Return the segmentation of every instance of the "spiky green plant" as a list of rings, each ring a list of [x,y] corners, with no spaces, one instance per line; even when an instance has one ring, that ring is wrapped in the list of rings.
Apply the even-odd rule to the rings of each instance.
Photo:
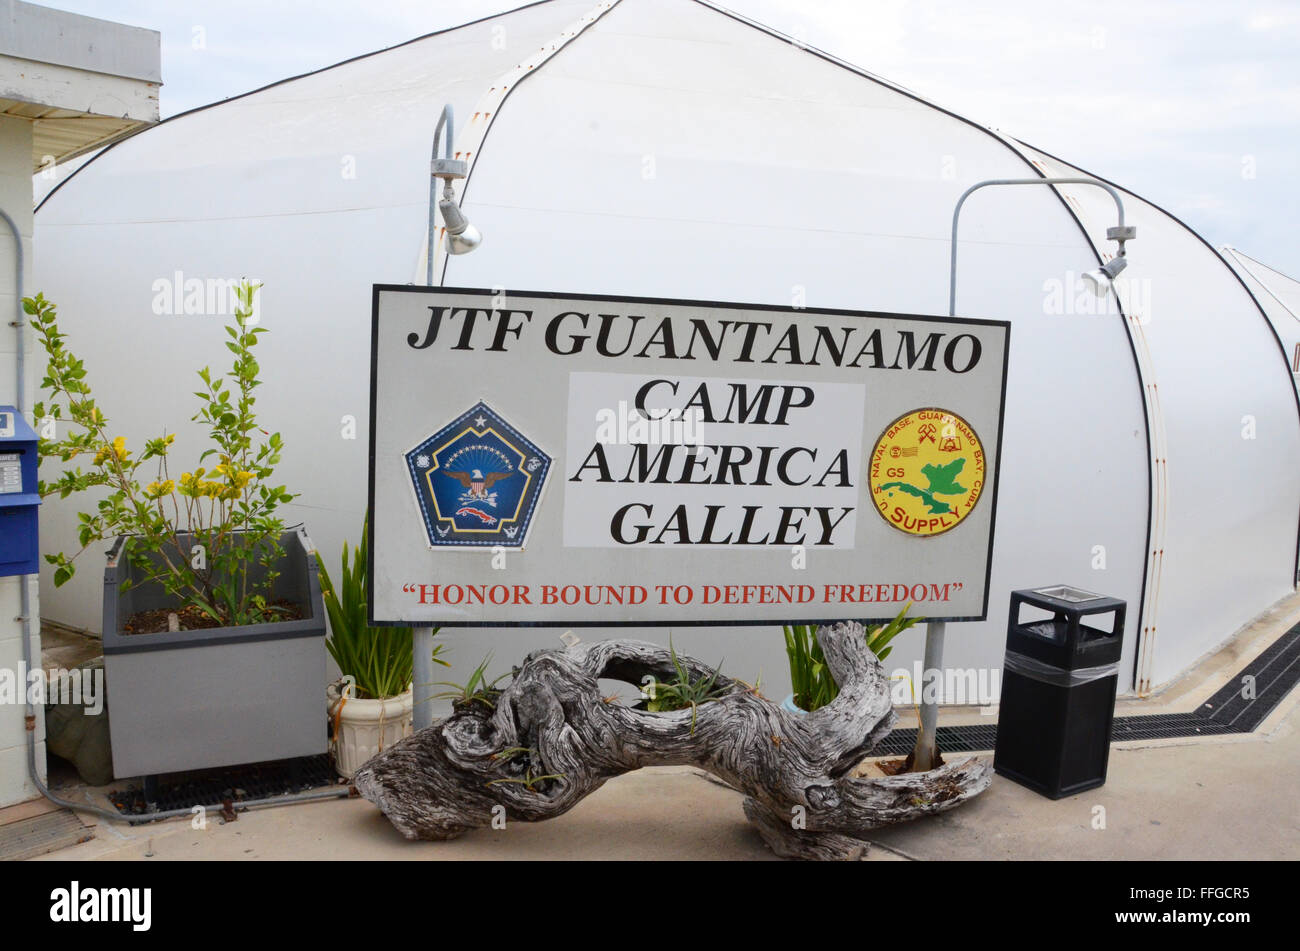
[[[721,663],[707,676],[694,677],[678,657],[670,639],[670,653],[674,669],[673,680],[662,681],[652,677],[644,685],[643,694],[646,698],[646,709],[650,712],[665,712],[683,709],[690,707],[692,711],[690,734],[694,734],[699,705],[717,700],[731,693],[733,688],[730,684],[717,686]]]
[[[360,699],[383,699],[400,695],[413,683],[413,629],[409,627],[370,626],[368,622],[366,594],[368,541],[368,513],[363,522],[361,540],[350,554],[347,542],[343,545],[340,586],[335,586],[323,564],[319,565],[319,576],[331,630],[326,646],[343,674],[355,678],[356,696]],[[438,643],[433,650],[433,662],[448,666],[439,656],[444,645]],[[430,685],[416,685],[422,690]]]
[[[443,686],[451,688],[434,695],[433,699],[451,699],[454,707],[466,708],[478,702],[489,709],[495,708],[495,703],[502,691],[496,686],[504,677],[511,676],[509,672],[500,675],[494,679],[488,680],[486,672],[493,656],[489,653],[480,664],[474,669],[466,683],[438,682],[435,686]]]
[[[832,676],[816,637],[814,625],[785,625],[784,631],[795,705],[809,713],[828,704],[838,696],[839,688]],[[867,646],[881,662],[893,651],[890,643],[897,635],[921,622],[923,618],[906,616],[912,605],[910,601],[889,623],[866,628]]]

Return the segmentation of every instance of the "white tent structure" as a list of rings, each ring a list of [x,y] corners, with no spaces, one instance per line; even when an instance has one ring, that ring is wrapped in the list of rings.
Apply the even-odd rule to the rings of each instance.
[[[372,283],[424,283],[431,137],[444,102],[455,106],[457,151],[472,164],[461,204],[486,237],[475,253],[448,258],[435,246],[435,280],[453,286],[714,300],[928,314],[946,314],[950,219],[959,194],[978,180],[1086,173],[883,80],[702,0],[553,0],[428,36],[172,118],[97,155],[47,196],[36,214],[37,287],[58,304],[71,347],[84,358],[101,404],[132,441],[165,430],[188,433],[194,370],[223,362],[221,316],[166,315],[195,282],[247,277],[265,281],[262,418],[286,437],[283,480],[302,496],[287,514],[305,522],[328,564],[361,527],[367,470],[368,342]],[[1146,693],[1169,681],[1295,588],[1300,499],[1300,416],[1288,358],[1258,299],[1214,249],[1170,214],[1124,191],[1128,219],[1139,228],[1114,297],[1100,306],[1076,278],[1110,256],[1114,203],[1100,188],[1069,186],[982,189],[963,210],[956,313],[1013,322],[989,620],[949,627],[946,663],[960,668],[1000,668],[1009,591],[1064,581],[1130,602],[1120,691]],[[785,664],[779,634],[765,628],[674,631],[676,645],[782,688]],[[556,635],[555,630],[446,631],[457,667],[471,667],[491,648],[501,664]],[[92,565],[65,589],[44,588],[47,616],[97,630],[101,585]],[[75,548],[74,505],[46,502],[45,547]],[[921,653],[919,628],[890,658],[908,667]]]
[[[1288,360],[1296,385],[1300,388],[1300,282],[1232,247],[1224,246],[1221,250],[1225,259],[1233,268],[1253,295],[1275,329]]]

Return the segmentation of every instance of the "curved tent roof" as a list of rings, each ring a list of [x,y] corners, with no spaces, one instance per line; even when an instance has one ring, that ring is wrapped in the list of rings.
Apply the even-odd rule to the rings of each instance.
[[[156,315],[157,286],[246,275],[263,281],[265,383],[258,407],[289,444],[281,476],[304,493],[295,508],[330,562],[360,527],[366,479],[367,353],[371,283],[423,283],[431,134],[444,102],[456,107],[456,145],[472,165],[461,202],[486,239],[474,254],[450,258],[435,246],[435,278],[449,285],[819,306],[923,314],[946,314],[951,209],[964,188],[980,179],[1081,174],[1079,169],[702,0],[550,0],[346,62],[177,117],[104,151],[48,195],[36,215],[37,286],[53,299],[106,409],[132,438],[188,426],[193,369],[218,357],[222,320]],[[1096,187],[985,189],[962,212],[957,313],[1013,321],[990,620],[951,633],[946,663],[967,669],[1000,667],[1009,590],[1063,581],[1127,599],[1131,606],[1121,686],[1143,692],[1168,681],[1294,588],[1300,503],[1300,415],[1281,343],[1248,287],[1209,244],[1165,212],[1125,191],[1126,211],[1139,230],[1114,299],[1100,309],[1076,278],[1108,255],[1112,200]],[[773,675],[784,667],[779,639],[747,630],[705,629],[691,634],[692,649]],[[95,627],[99,592],[89,571],[47,600],[47,616]],[[455,656],[472,664],[492,642],[551,641],[545,631],[457,632],[475,643]],[[44,524],[48,544],[73,544],[72,506],[48,503]],[[905,666],[919,655],[919,637],[894,653]]]
[[[1226,246],[1221,249],[1224,257],[1252,293],[1277,333],[1289,361],[1296,384],[1300,386],[1300,336],[1300,282],[1234,248]]]

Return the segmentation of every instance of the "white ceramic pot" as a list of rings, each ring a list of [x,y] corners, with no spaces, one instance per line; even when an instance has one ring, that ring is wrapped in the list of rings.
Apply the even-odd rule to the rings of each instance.
[[[341,680],[327,686],[327,701],[330,718],[335,725],[334,747],[336,768],[341,776],[350,779],[363,764],[413,731],[413,691],[409,688],[398,696],[381,700],[359,699],[352,696],[353,684]]]

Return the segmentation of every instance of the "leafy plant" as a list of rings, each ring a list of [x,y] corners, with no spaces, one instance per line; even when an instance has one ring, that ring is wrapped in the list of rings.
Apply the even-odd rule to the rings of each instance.
[[[830,703],[838,696],[839,688],[831,674],[815,634],[815,625],[785,625],[784,631],[795,705],[809,713]],[[881,662],[892,652],[890,643],[897,635],[921,622],[923,618],[906,616],[911,606],[910,602],[887,624],[866,628],[867,646]]]
[[[368,513],[363,520],[361,540],[349,555],[349,546],[345,541],[342,552],[341,585],[336,587],[323,563],[318,568],[326,611],[330,622],[330,636],[326,641],[326,647],[344,675],[351,675],[355,681],[356,697],[368,699],[384,699],[400,695],[411,685],[413,676],[413,629],[409,627],[370,626],[367,619]],[[433,662],[449,667],[440,657],[444,644],[437,644],[433,650]]]
[[[491,661],[491,653],[474,669],[466,683],[462,684],[451,682],[438,682],[435,686],[444,686],[451,689],[434,695],[434,699],[451,699],[454,707],[467,708],[477,703],[494,710],[496,701],[502,692],[496,685],[505,677],[510,676],[509,672],[500,675],[491,681],[487,679],[486,671]]]
[[[244,281],[238,288],[235,325],[225,327],[234,362],[226,378],[214,377],[207,366],[200,371],[199,411],[191,418],[206,427],[210,446],[199,454],[196,465],[172,479],[170,462],[174,433],[147,439],[139,451],[128,450],[126,437],[113,434],[106,416],[94,400],[83,363],[65,345],[55,306],[41,295],[22,301],[37,337],[49,359],[42,386],[50,398],[34,407],[37,420],[51,420],[68,434],[39,442],[40,456],[68,463],[89,457],[89,469],[66,468],[55,481],[39,483],[40,495],[65,497],[91,489],[108,490],[92,512],[78,514],[80,550],[70,557],[63,553],[44,555],[55,568],[53,583],[59,587],[74,576],[76,558],[95,543],[121,535],[131,536],[126,554],[141,575],[138,584],[157,582],[175,599],[223,625],[246,625],[276,620],[282,609],[268,603],[283,552],[280,542],[285,523],[274,512],[295,496],[271,482],[283,446],[280,434],[263,431],[253,410],[260,367],[252,352],[265,328],[254,326],[254,297],[259,286]],[[150,463],[158,477],[148,482],[140,470]],[[216,462],[210,469],[202,465],[215,456]]]
[[[531,769],[527,769],[522,777],[504,777],[488,781],[485,785],[508,784],[523,784],[529,791],[533,791],[535,785],[547,780],[555,780],[562,779],[565,774],[553,774],[533,775]]]
[[[650,712],[665,712],[683,709],[690,707],[692,712],[690,733],[694,734],[699,705],[720,699],[732,692],[731,684],[717,685],[719,669],[715,668],[711,674],[694,677],[677,656],[670,639],[670,652],[674,669],[673,680],[660,681],[652,676],[646,681],[642,692],[646,699],[646,709]]]

